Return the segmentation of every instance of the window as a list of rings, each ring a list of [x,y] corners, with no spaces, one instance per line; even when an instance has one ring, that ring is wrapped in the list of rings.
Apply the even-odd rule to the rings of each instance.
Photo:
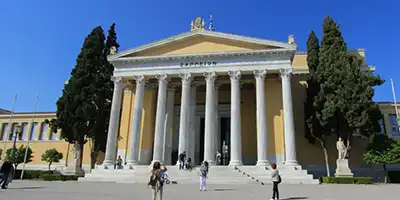
[[[13,130],[11,132],[8,136],[8,140],[10,141],[14,140],[13,139],[14,134],[16,134],[17,128],[18,123],[13,123],[12,126],[11,130]]]
[[[41,131],[39,136],[39,140],[45,140],[46,135],[48,128],[48,124],[46,123],[42,123],[42,126]]]
[[[7,136],[8,126],[9,128],[8,123],[4,123],[2,127],[2,135],[1,140],[4,141],[6,140]]]
[[[28,128],[28,123],[22,123],[21,131],[21,135],[20,133],[19,136],[18,140],[25,140],[26,142],[27,138]]]
[[[57,136],[57,132],[55,132],[51,131],[50,140],[58,140]]]
[[[37,122],[33,122],[31,126],[30,136],[30,140],[37,140],[37,134],[38,124]]]
[[[380,134],[386,134],[386,130],[384,118],[383,117],[380,121],[379,119],[379,124],[381,129]]]
[[[389,115],[390,127],[390,135],[393,136],[400,136],[399,126],[398,125],[397,120],[397,116],[395,114],[391,114]]]

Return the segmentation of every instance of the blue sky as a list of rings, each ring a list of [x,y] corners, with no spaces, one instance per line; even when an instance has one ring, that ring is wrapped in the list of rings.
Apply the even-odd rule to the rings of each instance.
[[[119,42],[122,50],[183,32],[188,31],[190,22],[198,15],[207,18],[212,13],[216,31],[281,41],[287,41],[288,34],[294,34],[300,50],[305,50],[307,36],[312,29],[320,36],[322,20],[327,15],[332,16],[339,24],[349,48],[366,48],[368,64],[377,66],[376,72],[386,79],[386,83],[376,89],[375,101],[392,101],[390,78],[394,80],[400,93],[399,64],[400,29],[398,25],[400,14],[394,10],[400,7],[400,2],[382,0],[378,1],[338,0],[327,2],[312,0],[307,1],[235,0],[155,0],[142,1],[122,0],[71,0],[67,1],[41,0],[20,0],[18,1],[2,1],[0,8],[1,39],[0,58],[1,77],[0,82],[0,108],[11,109],[15,94],[19,94],[15,111],[29,112],[33,110],[36,94],[40,94],[39,111],[55,111],[55,103],[60,95],[64,83],[69,77],[84,38],[95,26],[101,25],[105,31],[115,21]]]

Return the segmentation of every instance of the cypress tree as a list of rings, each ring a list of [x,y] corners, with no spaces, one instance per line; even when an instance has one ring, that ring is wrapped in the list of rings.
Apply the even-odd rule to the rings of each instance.
[[[96,92],[99,85],[98,81],[99,73],[99,69],[106,63],[103,54],[105,37],[102,28],[99,26],[92,30],[90,34],[85,39],[80,52],[77,58],[75,66],[71,72],[71,76],[68,82],[64,87],[62,95],[58,100],[56,104],[57,108],[56,119],[51,121],[50,125],[54,132],[58,128],[62,129],[62,137],[68,142],[78,144],[80,151],[80,158],[82,158],[83,146],[86,141],[86,137],[90,138],[94,137],[95,133],[96,120],[98,119],[98,107],[96,104],[96,99],[98,99]],[[79,165],[81,166],[82,159],[79,159],[80,161]]]

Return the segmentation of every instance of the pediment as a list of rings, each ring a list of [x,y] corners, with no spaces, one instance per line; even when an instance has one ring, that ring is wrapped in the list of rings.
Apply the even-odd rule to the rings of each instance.
[[[109,56],[109,59],[113,59],[135,57],[163,56],[176,55],[211,53],[234,52],[264,50],[282,49],[293,50],[297,50],[297,45],[262,39],[247,37],[236,35],[204,30],[193,31],[187,32],[157,41],[131,49],[126,50],[114,55]]]

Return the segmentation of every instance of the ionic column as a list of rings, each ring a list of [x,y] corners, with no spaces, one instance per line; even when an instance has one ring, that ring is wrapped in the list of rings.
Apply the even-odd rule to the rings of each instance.
[[[172,164],[171,161],[172,145],[173,137],[172,139],[173,134],[173,130],[174,110],[174,105],[175,89],[173,85],[171,88],[168,88],[167,97],[167,112],[166,110],[167,130],[165,131],[164,148],[164,154],[163,161],[164,159],[164,164],[168,165]]]
[[[231,130],[231,150],[230,154],[231,159],[229,165],[232,166],[242,165],[242,150],[241,127],[241,115],[240,108],[241,110],[240,91],[240,84],[241,72],[239,71],[229,71],[228,74],[230,76],[231,84],[231,124],[230,122]]]
[[[268,166],[267,149],[268,151],[267,144],[267,128],[266,111],[265,88],[265,82],[266,70],[256,70],[255,69],[254,74],[256,81],[256,105],[257,133],[257,166]]]
[[[196,131],[195,127],[196,113],[196,83],[193,83],[191,86],[190,97],[190,119],[189,138],[189,142],[187,155],[192,159],[192,163],[195,163],[195,137]]]
[[[160,74],[155,76],[158,80],[158,94],[157,101],[156,120],[155,129],[154,140],[153,159],[152,164],[156,161],[163,162],[162,157],[163,159],[163,148],[165,129],[165,124],[166,104],[166,100],[167,82],[168,82],[166,74]]]
[[[282,69],[280,70],[282,85],[283,104],[284,120],[284,126],[285,148],[285,165],[298,165],[297,159],[296,156],[296,149],[295,138],[294,125],[293,112],[292,101],[291,84],[291,80],[292,70],[290,69]]]
[[[133,78],[136,82],[136,88],[134,105],[134,109],[132,119],[132,134],[130,140],[130,149],[127,160],[127,164],[132,168],[132,166],[136,165],[140,162],[138,162],[139,152],[139,144],[141,128],[142,116],[142,112],[144,93],[145,85],[146,81],[143,75],[139,76],[133,76]]]
[[[220,83],[215,83],[215,101],[214,99],[215,105],[215,118],[214,123],[215,129],[214,127],[215,132],[214,136],[215,136],[214,142],[215,146],[214,158],[215,158],[217,150],[221,152],[220,145],[221,147],[220,140],[220,136],[221,138],[220,131],[220,122],[218,102],[219,100],[218,95],[219,95],[218,91],[221,85]]]
[[[204,160],[208,162],[210,164],[214,164],[215,162],[215,127],[215,123],[214,123],[216,116],[215,89],[214,85],[216,78],[216,73],[214,72],[205,72],[203,75],[205,76],[206,82],[206,97],[205,120],[205,130],[204,143],[205,141],[204,148]]]
[[[190,96],[190,84],[193,79],[193,78],[190,73],[184,73],[179,75],[182,81],[182,92],[181,101],[180,114],[179,145],[178,150],[178,154],[182,153],[183,151],[187,152],[188,148],[189,140],[188,133],[189,135],[189,114],[190,108],[189,110]]]
[[[124,85],[122,81],[122,77],[112,77],[112,81],[114,82],[114,87],[112,103],[110,115],[110,119],[109,123],[107,140],[105,156],[105,160],[104,160],[103,164],[106,169],[114,165],[115,161],[117,142],[119,123],[120,118],[121,100],[122,90]]]

